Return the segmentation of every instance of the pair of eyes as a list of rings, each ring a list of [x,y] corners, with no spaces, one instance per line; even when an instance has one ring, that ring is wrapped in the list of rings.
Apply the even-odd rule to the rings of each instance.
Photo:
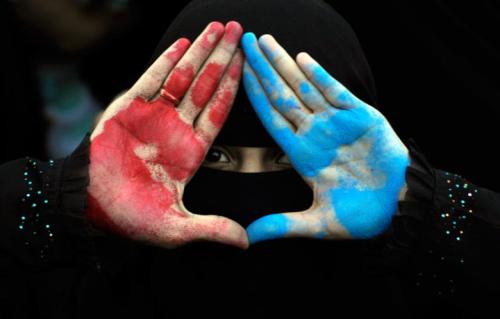
[[[206,158],[205,156],[205,161],[211,163],[227,163],[231,162],[231,156],[226,151],[221,148],[217,147],[212,147],[207,153]],[[283,152],[279,151],[274,157],[274,162],[277,164],[291,165],[290,164],[288,157]]]

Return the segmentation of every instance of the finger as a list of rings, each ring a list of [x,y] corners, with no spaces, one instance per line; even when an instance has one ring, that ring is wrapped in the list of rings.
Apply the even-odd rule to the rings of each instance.
[[[162,89],[164,90],[180,101],[190,86],[198,71],[217,44],[224,33],[224,25],[219,22],[211,22],[193,43],[172,71],[168,76]]]
[[[201,110],[203,109],[216,90],[222,77],[224,72],[231,61],[240,39],[243,31],[241,25],[235,21],[231,21],[226,25],[224,35],[210,55],[188,90],[185,97],[177,108],[181,115],[188,123],[192,123]]]
[[[306,116],[311,113],[295,95],[292,90],[274,69],[260,49],[256,38],[253,33],[245,33],[241,40],[243,49],[248,62],[258,77],[268,97],[277,110],[297,128],[306,120]]]
[[[199,115],[194,126],[196,133],[207,146],[211,145],[221,128],[226,119],[231,108],[238,90],[240,81],[244,57],[240,49],[237,49],[224,75],[218,88],[207,105]]]
[[[324,231],[321,221],[317,214],[312,214],[307,211],[302,212],[272,214],[262,217],[250,224],[246,229],[248,236],[250,245],[263,241],[291,237],[315,237],[322,238]]]
[[[246,60],[243,67],[243,82],[245,90],[253,108],[266,129],[269,133],[285,152],[291,150],[296,141],[295,134],[291,125],[273,106],[266,95],[264,90],[259,82],[255,73]]]
[[[301,69],[311,81],[315,85],[316,85],[330,103],[338,108],[345,109],[349,109],[364,105],[364,103],[353,94],[344,86],[340,82],[335,79],[317,62],[308,54],[304,52],[302,52],[297,55],[297,63]]]
[[[330,107],[329,104],[318,89],[309,81],[297,64],[289,55],[278,43],[273,36],[267,34],[261,36],[259,39],[259,44],[265,54],[273,66],[281,76],[290,86],[298,97],[305,103],[306,107],[314,111],[319,112],[325,111]]]
[[[186,227],[184,227],[184,232],[183,237],[187,242],[201,240],[212,241],[234,246],[245,249],[249,246],[248,238],[245,229],[240,225],[234,221],[225,217],[214,215],[205,215],[191,214],[186,220]]]
[[[139,96],[147,100],[152,99],[159,90],[167,76],[191,45],[191,41],[185,38],[180,38],[161,54],[146,71],[132,87],[128,92],[133,98]]]

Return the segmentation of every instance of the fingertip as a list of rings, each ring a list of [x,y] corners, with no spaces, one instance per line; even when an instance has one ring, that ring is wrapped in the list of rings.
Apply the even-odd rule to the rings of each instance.
[[[241,26],[238,22],[234,21],[231,21],[226,24],[225,29],[225,35],[224,37],[225,41],[231,44],[237,44],[239,41],[243,31]]]
[[[252,42],[256,41],[256,37],[254,33],[252,32],[248,32],[244,33],[241,39],[242,44],[250,44]]]
[[[282,214],[274,214],[265,216],[255,221],[248,226],[246,230],[250,244],[262,241],[275,239],[284,237],[288,232],[288,221],[286,217]]]
[[[242,244],[243,245],[241,245],[238,247],[244,250],[248,250],[248,249],[250,245],[250,243],[248,237],[245,237],[245,239]]]
[[[249,239],[245,230],[241,225],[235,222],[231,221],[232,222],[236,224],[235,226],[239,229],[239,236],[235,239],[234,244],[235,246],[244,250],[248,249],[249,245]]]
[[[215,21],[217,20],[210,22],[208,25],[209,30],[212,31],[223,31],[225,28],[224,24],[219,21]]]
[[[297,63],[305,64],[306,63],[309,61],[310,61],[311,58],[308,53],[304,52],[301,52],[296,55],[296,59]]]
[[[173,45],[168,48],[164,51],[162,55],[166,58],[170,60],[171,62],[176,63],[183,56],[190,46],[191,45],[191,41],[185,37],[181,37],[174,42]]]
[[[278,44],[275,38],[270,34],[265,34],[261,36],[258,41],[260,46],[270,48],[271,50],[271,48],[275,49]]]
[[[192,43],[191,42],[188,38],[182,37],[177,42],[175,46],[178,51],[184,53],[188,50]]]
[[[238,30],[242,31],[243,28],[242,27],[240,23],[234,20],[230,20],[230,21],[226,23],[226,29],[229,30]]]
[[[258,40],[259,42],[259,43],[271,40],[274,38],[269,34],[264,34],[260,36]]]
[[[178,39],[178,43],[184,45],[190,45],[191,43],[191,42],[188,38],[184,37],[182,37]]]

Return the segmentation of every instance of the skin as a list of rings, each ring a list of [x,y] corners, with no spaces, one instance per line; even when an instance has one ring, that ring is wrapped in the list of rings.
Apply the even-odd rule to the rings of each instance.
[[[314,192],[313,205],[307,211],[282,213],[265,216],[257,220],[247,227],[250,243],[285,237],[309,237],[327,239],[363,239],[375,237],[387,229],[397,209],[398,198],[405,189],[405,174],[409,161],[408,150],[398,137],[384,116],[377,110],[356,97],[306,53],[299,53],[294,61],[271,35],[264,35],[257,39],[253,33],[246,33],[241,41],[246,60],[244,64],[243,81],[245,89],[253,107],[265,127],[287,155],[292,165]]]
[[[209,151],[202,165],[210,168],[241,173],[253,173],[278,171],[292,168],[287,158],[280,149],[273,147],[244,147],[220,145],[214,145]]]
[[[172,248],[197,240],[214,241],[243,248],[249,247],[245,230],[237,223],[222,216],[193,214],[183,206],[182,197],[185,186],[199,167],[228,114],[238,88],[243,60],[243,55],[237,47],[243,28],[236,22],[232,21],[224,25],[218,22],[211,22],[192,44],[188,39],[181,38],[165,51],[129,90],[114,101],[104,112],[91,136],[88,197],[88,218],[94,225],[125,237],[162,247]],[[181,101],[177,106],[159,93],[168,92]]]

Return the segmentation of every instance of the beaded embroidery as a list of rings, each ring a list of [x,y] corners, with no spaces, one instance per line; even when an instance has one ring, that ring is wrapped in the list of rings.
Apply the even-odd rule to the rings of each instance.
[[[459,175],[447,172],[443,172],[446,178],[447,190],[447,197],[449,205],[443,210],[438,212],[440,223],[439,227],[442,229],[443,240],[448,240],[448,243],[452,246],[462,245],[467,235],[467,220],[471,214],[474,214],[474,203],[478,189],[473,185]],[[434,293],[439,296],[452,295],[456,293],[456,279],[452,278],[447,270],[451,266],[460,270],[466,262],[464,256],[454,256],[441,252],[429,248],[426,253],[432,260],[434,265],[438,265],[439,270],[418,271],[417,278],[415,284],[418,287],[424,287],[424,282],[437,288]]]
[[[21,199],[24,209],[20,214],[18,228],[23,235],[24,239],[24,244],[29,247],[32,252],[38,256],[41,261],[46,259],[51,245],[54,241],[53,225],[49,221],[49,217],[47,213],[41,213],[42,210],[47,210],[47,205],[49,205],[49,200],[45,191],[50,185],[43,184],[44,176],[47,172],[36,160],[28,158],[23,174],[26,187],[26,192]],[[54,161],[50,160],[48,164],[48,168],[53,167]],[[38,182],[39,179],[43,180]]]

